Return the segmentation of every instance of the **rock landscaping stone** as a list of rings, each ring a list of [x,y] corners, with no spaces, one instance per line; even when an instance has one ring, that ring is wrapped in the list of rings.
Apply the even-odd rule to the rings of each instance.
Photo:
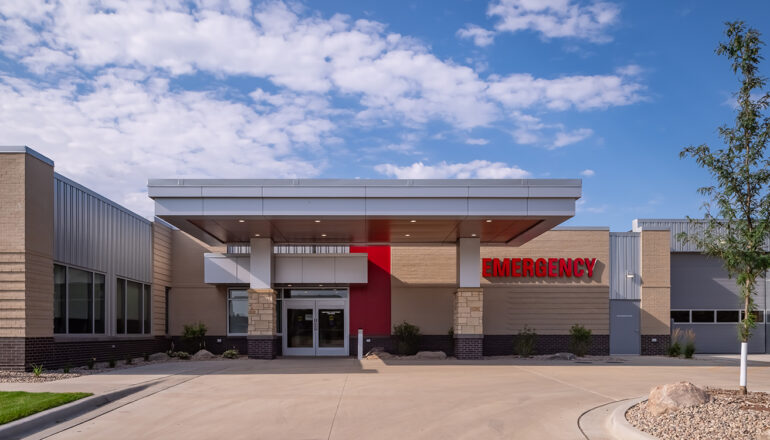
[[[565,352],[561,352],[549,356],[548,359],[553,360],[573,360],[577,357],[573,353]]]
[[[202,349],[195,353],[192,357],[193,360],[207,360],[211,359],[215,357],[212,353],[204,349]]]
[[[656,416],[677,411],[683,408],[700,405],[709,402],[709,395],[703,390],[689,382],[677,382],[679,383],[667,384],[658,386],[652,389],[649,395],[646,409],[651,415]]]
[[[366,359],[391,359],[395,356],[385,351],[383,347],[374,347],[363,357]]]
[[[413,358],[420,359],[446,360],[447,355],[442,351],[419,351]]]
[[[166,361],[170,359],[170,358],[166,353],[162,352],[158,352],[158,353],[151,354],[149,357],[149,361]]]
[[[685,407],[677,411],[654,416],[645,409],[649,402],[644,402],[631,408],[626,414],[627,420],[635,427],[662,440],[703,440],[720,439],[743,440],[770,440],[770,394],[750,392],[745,396],[739,394],[737,390],[707,389],[710,399],[707,403],[701,405]]]

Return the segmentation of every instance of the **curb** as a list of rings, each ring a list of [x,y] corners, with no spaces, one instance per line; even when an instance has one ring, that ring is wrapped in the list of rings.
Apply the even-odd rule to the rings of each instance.
[[[617,439],[632,440],[657,440],[657,438],[639,430],[632,425],[628,421],[625,416],[626,412],[632,407],[637,404],[647,400],[646,396],[639,398],[622,401],[615,407],[610,415],[606,420],[605,425],[609,433]]]
[[[0,439],[15,439],[24,437],[43,430],[62,422],[86,413],[135,393],[143,390],[161,381],[156,380],[151,382],[133,386],[102,394],[91,396],[37,413],[0,426]]]

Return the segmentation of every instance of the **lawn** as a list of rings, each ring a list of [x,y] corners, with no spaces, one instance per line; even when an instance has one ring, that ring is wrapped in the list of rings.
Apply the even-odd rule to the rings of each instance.
[[[40,393],[18,392],[0,392],[0,425],[61,405],[92,395],[91,393]]]

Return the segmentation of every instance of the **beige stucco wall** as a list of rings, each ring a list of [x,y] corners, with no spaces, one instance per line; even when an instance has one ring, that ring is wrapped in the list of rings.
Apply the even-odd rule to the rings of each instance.
[[[412,287],[399,286],[391,288],[391,320],[394,325],[405,321],[420,327],[421,333],[435,335],[445,335],[453,326],[453,306],[454,296],[457,289],[453,287]]]
[[[641,334],[646,335],[661,335],[670,333],[670,231],[642,230],[641,235]]]
[[[226,307],[226,288],[214,286],[204,283],[204,266],[203,253],[210,252],[224,252],[224,247],[212,247],[181,231],[176,230],[171,232],[171,288],[169,297],[169,335],[182,335],[184,324],[192,324],[200,321],[207,325],[209,335],[226,335],[227,312]]]
[[[165,335],[165,310],[166,306],[165,291],[166,287],[171,287],[171,251],[172,229],[158,222],[154,222],[152,226],[153,246],[153,253],[152,308],[153,314],[152,318],[153,326],[152,333],[155,335]]]

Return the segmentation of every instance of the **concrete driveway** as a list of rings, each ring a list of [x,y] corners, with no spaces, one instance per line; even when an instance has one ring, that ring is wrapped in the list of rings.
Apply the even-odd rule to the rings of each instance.
[[[270,361],[242,360],[159,364],[44,384],[31,384],[24,388],[103,392],[113,387],[166,377],[170,386],[108,412],[59,432],[47,431],[50,439],[132,439],[141,438],[228,439],[435,439],[444,438],[583,439],[576,420],[584,411],[608,402],[644,395],[656,384],[685,380],[701,385],[735,387],[738,372],[735,359],[712,357],[695,361],[645,357],[628,357],[620,364],[502,359],[479,361],[359,361],[347,358],[287,358]],[[770,391],[770,360],[767,355],[749,369],[750,390]],[[2,384],[2,389],[20,388],[11,384]]]

